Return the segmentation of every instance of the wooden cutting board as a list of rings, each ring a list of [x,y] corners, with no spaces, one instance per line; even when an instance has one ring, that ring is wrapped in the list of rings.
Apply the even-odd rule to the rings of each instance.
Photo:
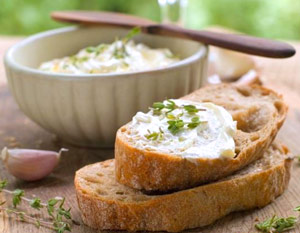
[[[80,148],[69,145],[57,140],[54,136],[42,129],[30,120],[19,110],[10,93],[6,84],[3,66],[1,61],[0,68],[0,149],[5,146],[13,147],[34,148],[53,150],[58,150],[62,147],[69,148],[69,152],[64,154],[58,167],[53,174],[41,181],[28,183],[17,180],[8,174],[0,163],[0,178],[9,180],[9,189],[21,188],[25,190],[27,196],[35,195],[44,200],[57,196],[63,196],[67,199],[66,204],[72,208],[72,215],[77,221],[81,222],[74,192],[73,182],[74,172],[78,169],[85,165],[110,158],[113,158],[113,150],[109,149],[92,149]],[[288,117],[278,137],[282,141],[288,146],[295,155],[300,154],[300,43],[293,43],[297,49],[298,53],[295,57],[283,60],[277,60],[261,58],[255,58],[264,82],[268,86],[283,94],[290,107]],[[293,166],[292,177],[289,188],[283,195],[277,198],[275,202],[264,208],[248,211],[234,213],[229,215],[210,226],[193,230],[193,232],[235,233],[256,232],[254,225],[257,220],[262,220],[271,216],[275,213],[285,217],[294,213],[292,209],[300,204],[300,165],[296,160]],[[33,225],[16,221],[12,219],[6,218],[0,214],[0,233],[46,232],[52,231],[44,228],[38,229]],[[0,37],[0,48],[1,60],[4,51],[12,44],[18,41],[21,38],[8,38]],[[72,232],[81,232],[90,233],[95,232],[82,224],[79,226],[73,226]],[[297,228],[289,232],[300,232],[300,223]]]

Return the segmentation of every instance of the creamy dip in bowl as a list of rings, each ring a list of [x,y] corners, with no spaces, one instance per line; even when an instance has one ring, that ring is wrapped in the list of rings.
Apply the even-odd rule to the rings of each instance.
[[[137,44],[132,40],[129,41],[117,40],[110,44],[101,44],[94,47],[90,46],[79,51],[77,54],[59,59],[55,59],[47,62],[42,63],[39,69],[43,71],[58,73],[81,74],[92,74],[115,73],[122,73],[136,71],[142,71],[165,67],[178,61],[180,59],[174,55],[168,48],[159,48],[153,49],[142,43]]]
[[[75,54],[82,49],[90,46],[95,47],[100,44],[110,44],[117,38],[123,38],[130,31],[123,28],[95,26],[91,27],[70,27],[43,32],[30,37],[10,48],[5,57],[5,65],[8,82],[11,91],[20,108],[27,116],[45,129],[68,142],[79,145],[96,147],[113,146],[117,129],[131,120],[138,111],[145,111],[154,101],[161,101],[166,98],[179,98],[201,87],[206,80],[207,47],[197,42],[182,39],[149,35],[142,33],[134,37],[135,45],[144,44],[153,49],[166,48],[179,56],[180,60],[162,67],[134,71],[99,73],[68,73],[46,72],[39,69],[40,65],[45,62]]]

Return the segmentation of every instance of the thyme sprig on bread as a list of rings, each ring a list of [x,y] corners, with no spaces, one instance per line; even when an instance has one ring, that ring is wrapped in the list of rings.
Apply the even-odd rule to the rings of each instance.
[[[148,134],[145,135],[146,138],[150,140],[161,140],[163,139],[163,135],[164,133],[161,128],[159,128],[159,132],[152,132],[149,130],[148,129]]]
[[[194,114],[200,111],[206,111],[206,109],[197,108],[195,105],[189,105],[177,106],[174,101],[173,101],[169,99],[167,100],[168,104],[164,104],[163,102],[154,102],[151,109],[153,110],[153,113],[158,115],[162,114],[162,110],[165,109],[167,109],[166,115],[167,114],[178,108],[180,108],[184,109],[187,113],[192,114]]]
[[[186,125],[188,129],[193,129],[200,125],[201,123],[205,123],[208,121],[200,121],[199,117],[196,116],[191,119],[191,122],[184,122],[183,120],[179,119],[172,120],[168,121],[167,122],[169,126],[168,127],[169,131],[173,134],[176,134],[185,128]]]
[[[0,193],[2,192],[12,196],[11,204],[7,204],[6,201],[0,202],[0,212],[2,212],[12,216],[15,216],[18,220],[34,224],[38,229],[42,226],[52,229],[58,233],[62,233],[67,231],[71,231],[71,222],[76,223],[71,217],[70,208],[66,209],[64,206],[65,202],[65,198],[57,197],[49,199],[47,203],[43,203],[40,198],[37,197],[32,199],[25,197],[25,193],[24,190],[18,189],[11,191],[5,188],[7,185],[7,181],[3,180],[0,183]],[[45,209],[51,219],[38,218],[40,217],[25,212],[18,208],[22,203],[26,203],[28,205],[33,209],[37,211],[41,211],[41,209]]]
[[[168,129],[171,133],[175,135],[176,134],[185,128],[192,129],[196,128],[201,123],[206,123],[206,121],[200,121],[199,117],[197,116],[192,117],[191,121],[189,122],[184,122],[181,118],[184,114],[185,112],[190,115],[193,115],[200,111],[206,111],[206,109],[198,108],[194,105],[186,105],[180,106],[176,105],[174,101],[168,99],[166,104],[162,102],[154,102],[151,109],[152,110],[154,115],[163,115],[169,119],[169,121],[167,121],[168,125]],[[156,134],[152,136],[151,135],[153,134],[148,134],[144,136],[148,139],[156,140],[157,139]],[[176,109],[182,109],[181,113],[175,116],[171,113]]]

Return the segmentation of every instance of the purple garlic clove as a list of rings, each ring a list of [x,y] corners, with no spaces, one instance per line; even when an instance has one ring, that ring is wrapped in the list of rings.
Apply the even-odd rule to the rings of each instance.
[[[8,171],[14,176],[20,179],[27,181],[34,181],[39,180],[49,175],[58,164],[60,159],[61,153],[68,150],[63,148],[58,152],[42,150],[26,149],[8,149],[5,147],[1,153],[1,157]]]

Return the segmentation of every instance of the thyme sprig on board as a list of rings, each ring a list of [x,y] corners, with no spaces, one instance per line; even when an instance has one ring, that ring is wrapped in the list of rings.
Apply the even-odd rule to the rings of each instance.
[[[58,233],[63,233],[67,231],[71,231],[71,222],[76,223],[71,217],[70,208],[68,210],[64,206],[65,202],[65,198],[57,197],[50,199],[45,203],[42,202],[40,198],[37,197],[32,199],[25,197],[25,193],[24,190],[18,189],[11,191],[5,188],[7,185],[7,181],[3,180],[0,183],[0,192],[5,193],[12,196],[11,204],[6,203],[6,201],[0,202],[0,212],[2,212],[12,216],[15,216],[17,220],[23,221],[34,224],[38,228],[42,227],[46,227],[52,229]],[[41,211],[43,209],[47,210],[50,220],[37,217],[23,211],[18,208],[22,203],[29,205],[33,209],[37,211]]]
[[[300,216],[298,214],[298,217],[294,216],[290,216],[286,218],[281,218],[275,215],[272,216],[272,217],[261,222],[255,225],[256,229],[260,231],[260,232],[269,233],[280,233],[294,228],[299,219]],[[300,206],[298,206],[293,210],[300,213]]]

